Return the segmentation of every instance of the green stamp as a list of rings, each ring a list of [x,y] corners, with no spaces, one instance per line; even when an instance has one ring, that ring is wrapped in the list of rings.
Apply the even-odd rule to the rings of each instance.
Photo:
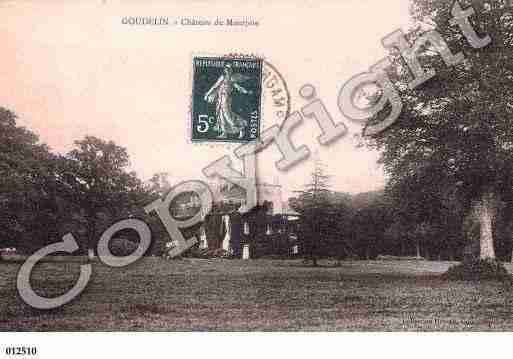
[[[192,141],[239,142],[250,142],[260,137],[262,81],[262,60],[254,58],[200,57],[194,57],[193,62],[193,81],[191,133]]]

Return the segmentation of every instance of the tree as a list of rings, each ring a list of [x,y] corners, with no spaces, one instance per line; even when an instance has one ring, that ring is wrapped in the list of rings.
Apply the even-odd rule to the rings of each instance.
[[[337,220],[338,216],[336,208],[330,200],[330,191],[328,182],[329,176],[325,174],[323,166],[319,160],[316,160],[311,176],[310,182],[305,185],[303,190],[295,191],[300,196],[291,200],[291,207],[302,215],[301,228],[304,245],[304,249],[307,259],[311,260],[314,266],[318,265],[317,261],[318,259],[321,242],[332,236],[334,231],[338,226]]]
[[[513,38],[513,19],[509,2],[499,1],[484,2],[476,1],[459,2],[463,8],[472,5],[476,12],[472,23],[481,37],[489,35],[493,41],[485,49],[477,50],[469,45],[459,28],[450,24],[451,10],[454,3],[443,0],[414,0],[411,7],[412,17],[417,24],[408,37],[413,44],[426,30],[435,26],[437,30],[447,42],[452,53],[463,52],[465,59],[460,65],[446,67],[438,56],[432,44],[422,47],[417,54],[422,66],[435,68],[437,75],[413,90],[404,85],[411,80],[410,73],[396,52],[391,53],[398,65],[395,71],[390,68],[389,75],[399,89],[404,108],[396,123],[385,131],[368,139],[368,145],[382,151],[381,161],[390,176],[390,187],[404,188],[404,180],[410,177],[411,190],[424,194],[441,194],[446,187],[455,191],[465,213],[479,224],[479,259],[495,260],[493,237],[493,228],[500,200],[511,202],[513,183],[513,128],[510,123],[513,112],[513,65],[511,61]],[[385,109],[368,123],[379,122],[389,109]]]
[[[144,205],[147,198],[147,191],[133,172],[128,172],[129,156],[125,148],[119,146],[111,141],[107,141],[87,135],[83,140],[75,142],[76,147],[61,159],[60,178],[65,185],[69,200],[74,204],[80,212],[86,228],[86,237],[84,243],[84,247],[89,250],[93,248],[100,223],[105,223],[122,216],[133,215],[140,206]]]
[[[56,177],[56,156],[50,152],[48,147],[40,142],[38,136],[29,130],[17,125],[17,116],[12,112],[0,106],[0,211],[2,215],[0,219],[0,229],[4,242],[1,246],[15,246],[29,252],[52,241],[58,236],[59,224],[67,214],[64,208],[64,203],[60,195],[61,189]]]
[[[376,191],[374,192],[368,192],[355,195],[352,200],[352,206],[355,214],[351,217],[350,229],[352,246],[356,250],[359,257],[367,259],[375,258],[380,254],[394,254],[393,249],[395,243],[389,240],[385,236],[386,231],[390,225],[392,218],[392,206],[387,199],[382,191]]]

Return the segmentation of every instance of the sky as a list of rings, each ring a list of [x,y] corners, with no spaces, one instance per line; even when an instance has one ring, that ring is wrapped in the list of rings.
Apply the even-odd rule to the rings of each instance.
[[[0,58],[0,105],[13,110],[19,117],[19,123],[35,131],[54,151],[63,153],[71,149],[74,141],[90,135],[113,141],[129,150],[132,168],[143,180],[158,172],[169,172],[172,183],[187,180],[204,180],[202,169],[223,155],[231,155],[236,146],[191,144],[188,137],[192,75],[192,59],[194,55],[256,54],[263,57],[281,73],[291,93],[291,109],[298,110],[307,103],[297,92],[305,84],[312,84],[335,121],[344,121],[350,133],[329,146],[320,146],[317,140],[320,130],[315,121],[307,119],[290,135],[295,144],[308,146],[313,156],[287,171],[279,171],[273,164],[282,157],[274,144],[257,156],[260,182],[281,183],[286,195],[301,187],[307,180],[316,156],[324,163],[334,190],[355,193],[383,188],[386,179],[382,169],[376,162],[378,154],[365,148],[357,148],[353,135],[359,133],[361,126],[345,119],[337,108],[337,96],[345,81],[368,68],[386,55],[381,43],[382,38],[397,29],[408,25],[408,0],[346,0],[300,1],[284,0],[243,2],[239,1],[115,1],[1,1],[0,41],[4,50]],[[210,19],[221,18],[252,19],[259,22],[259,26],[239,27],[185,26],[134,26],[123,24],[122,18],[129,16],[167,17],[171,23],[182,18]],[[277,119],[267,115],[263,120],[262,130],[276,123]],[[234,167],[242,164],[232,155]]]

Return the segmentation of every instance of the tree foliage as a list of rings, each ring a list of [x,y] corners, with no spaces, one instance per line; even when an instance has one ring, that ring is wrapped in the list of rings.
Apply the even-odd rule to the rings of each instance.
[[[319,256],[328,254],[341,256],[341,251],[347,251],[344,245],[344,233],[348,233],[348,221],[350,209],[345,197],[331,191],[329,184],[329,176],[325,174],[324,168],[321,162],[317,160],[311,175],[310,181],[305,185],[303,190],[297,191],[299,197],[291,199],[290,204],[292,208],[301,214],[301,235],[303,238],[303,250],[308,259],[312,261],[315,267],[317,264],[317,260]],[[346,245],[350,245],[348,241]]]
[[[60,185],[55,176],[56,166],[55,157],[44,144],[40,143],[38,136],[29,130],[17,124],[17,116],[12,112],[4,108],[0,108],[0,210],[2,214],[0,220],[0,230],[2,234],[2,246],[7,246],[15,244],[18,248],[29,250],[34,246],[41,245],[54,241],[58,231],[58,224],[66,217],[65,204],[62,199]]]
[[[126,149],[117,145],[111,141],[107,141],[91,136],[87,136],[82,140],[75,142],[76,148],[67,153],[64,157],[60,158],[59,178],[65,187],[67,198],[75,207],[85,227],[85,238],[83,242],[84,247],[88,249],[93,247],[100,233],[99,224],[107,225],[114,220],[124,216],[133,215],[138,211],[138,206],[142,206],[148,198],[148,192],[134,172],[129,172],[127,169],[130,163]]]
[[[390,52],[397,66],[388,72],[402,96],[403,110],[396,123],[384,132],[367,140],[368,145],[381,151],[381,161],[390,176],[389,189],[410,203],[405,207],[417,206],[416,210],[410,212],[416,214],[418,223],[434,217],[441,219],[444,213],[443,204],[447,189],[452,190],[464,212],[480,222],[482,247],[488,243],[482,240],[490,237],[489,229],[493,224],[499,200],[511,202],[513,183],[513,128],[510,123],[513,112],[513,66],[511,54],[513,18],[510,4],[503,1],[459,1],[462,7],[474,6],[476,13],[470,20],[481,38],[488,34],[493,41],[484,49],[475,49],[470,46],[458,26],[450,25],[452,2],[437,0],[413,0],[411,8],[412,19],[417,22],[407,37],[412,44],[427,30],[435,27],[445,40],[453,53],[463,52],[465,59],[460,65],[447,67],[437,54],[433,45],[423,46],[417,54],[423,67],[436,69],[436,76],[414,89],[410,89],[405,85],[413,78],[397,52]],[[481,250],[481,256],[494,257],[493,248],[486,253]],[[377,121],[387,114],[385,110],[369,123]]]

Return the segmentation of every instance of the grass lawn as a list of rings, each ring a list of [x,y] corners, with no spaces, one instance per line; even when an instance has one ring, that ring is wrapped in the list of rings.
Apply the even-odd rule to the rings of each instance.
[[[454,263],[444,262],[404,261],[365,261],[343,262],[341,267],[334,267],[332,263],[322,262],[325,267],[317,268],[304,267],[300,260],[196,260],[166,261],[159,258],[147,258],[125,268],[110,268],[100,263],[94,263],[92,279],[82,295],[61,308],[50,311],[34,310],[22,302],[16,292],[16,275],[20,264],[0,262],[0,330],[36,330],[53,331],[86,330],[92,331],[145,330],[198,331],[219,330],[314,330],[370,330],[374,331],[393,330],[449,330],[513,330],[513,292],[511,284],[496,282],[471,283],[445,281],[438,276]],[[79,263],[42,263],[36,267],[32,277],[33,288],[41,295],[56,296],[71,288],[79,273]]]

